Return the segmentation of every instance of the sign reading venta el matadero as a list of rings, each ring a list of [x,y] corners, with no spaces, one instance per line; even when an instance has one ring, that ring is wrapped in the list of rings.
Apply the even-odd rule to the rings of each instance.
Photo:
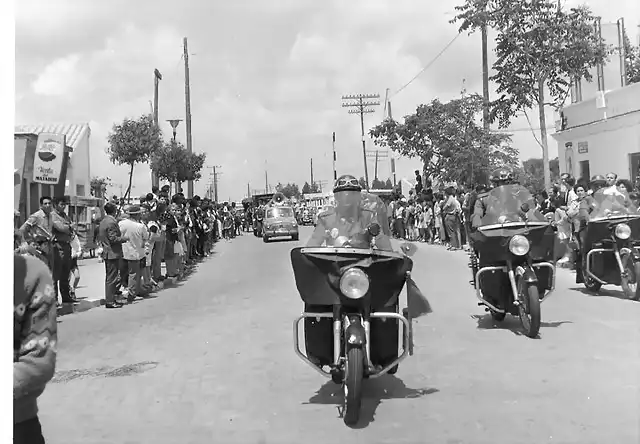
[[[48,133],[41,133],[38,137],[35,153],[34,161],[33,180],[35,182],[46,184],[57,184],[60,179],[66,141],[65,135]]]

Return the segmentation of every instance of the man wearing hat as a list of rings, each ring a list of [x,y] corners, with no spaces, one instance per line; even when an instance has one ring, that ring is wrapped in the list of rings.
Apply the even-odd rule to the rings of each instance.
[[[122,236],[126,237],[128,240],[122,244],[123,260],[127,262],[128,275],[127,298],[129,303],[133,302],[136,297],[142,297],[147,296],[142,294],[142,277],[141,260],[145,259],[145,246],[149,239],[149,234],[145,225],[140,222],[140,218],[142,213],[141,207],[137,205],[133,205],[128,207],[125,211],[127,217],[118,223]]]

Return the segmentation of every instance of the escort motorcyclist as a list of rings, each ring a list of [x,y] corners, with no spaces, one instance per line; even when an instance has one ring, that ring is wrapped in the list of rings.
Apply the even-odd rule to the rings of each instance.
[[[370,248],[369,240],[364,234],[369,226],[376,222],[380,227],[381,236],[376,237],[375,242],[378,249],[392,251],[389,235],[389,229],[386,220],[386,210],[377,206],[382,205],[378,197],[367,193],[362,193],[362,189],[357,178],[351,175],[342,175],[336,181],[333,191],[336,205],[319,215],[317,225],[306,247],[322,246],[326,243],[331,245],[340,238],[349,240],[350,245],[355,248]]]
[[[487,207],[487,200],[489,197],[489,190],[477,195],[477,198],[474,204],[474,209],[472,217],[472,229],[475,230],[481,226],[483,217],[485,216]],[[494,188],[515,183],[515,176],[513,172],[510,168],[505,167],[497,169],[493,172],[490,178]]]

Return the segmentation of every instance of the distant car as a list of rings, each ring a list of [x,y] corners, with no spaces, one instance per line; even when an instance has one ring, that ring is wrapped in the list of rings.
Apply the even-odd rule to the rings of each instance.
[[[263,241],[267,243],[270,239],[278,237],[290,237],[295,241],[299,240],[299,229],[293,208],[286,206],[271,206],[266,209],[264,221]]]

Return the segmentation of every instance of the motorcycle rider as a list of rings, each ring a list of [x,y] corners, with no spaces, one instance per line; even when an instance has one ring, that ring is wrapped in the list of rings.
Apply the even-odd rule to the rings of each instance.
[[[358,180],[354,175],[341,175],[336,181],[333,190],[336,205],[318,216],[317,226],[306,246],[321,246],[328,240],[332,238],[345,237],[353,242],[356,237],[366,231],[368,227],[374,223],[378,224],[383,235],[376,238],[376,245],[379,249],[386,250],[392,249],[386,222],[386,212],[378,208],[379,198],[373,195],[363,195],[361,187]],[[351,245],[354,247],[369,248],[368,239],[366,247],[361,240],[362,245]]]
[[[472,219],[472,229],[476,229],[481,226],[482,220],[486,213],[487,206],[489,195],[489,190],[477,195],[477,198],[474,204],[474,209]],[[494,188],[515,183],[515,176],[513,170],[508,167],[495,169],[490,177],[490,181],[492,182]]]

